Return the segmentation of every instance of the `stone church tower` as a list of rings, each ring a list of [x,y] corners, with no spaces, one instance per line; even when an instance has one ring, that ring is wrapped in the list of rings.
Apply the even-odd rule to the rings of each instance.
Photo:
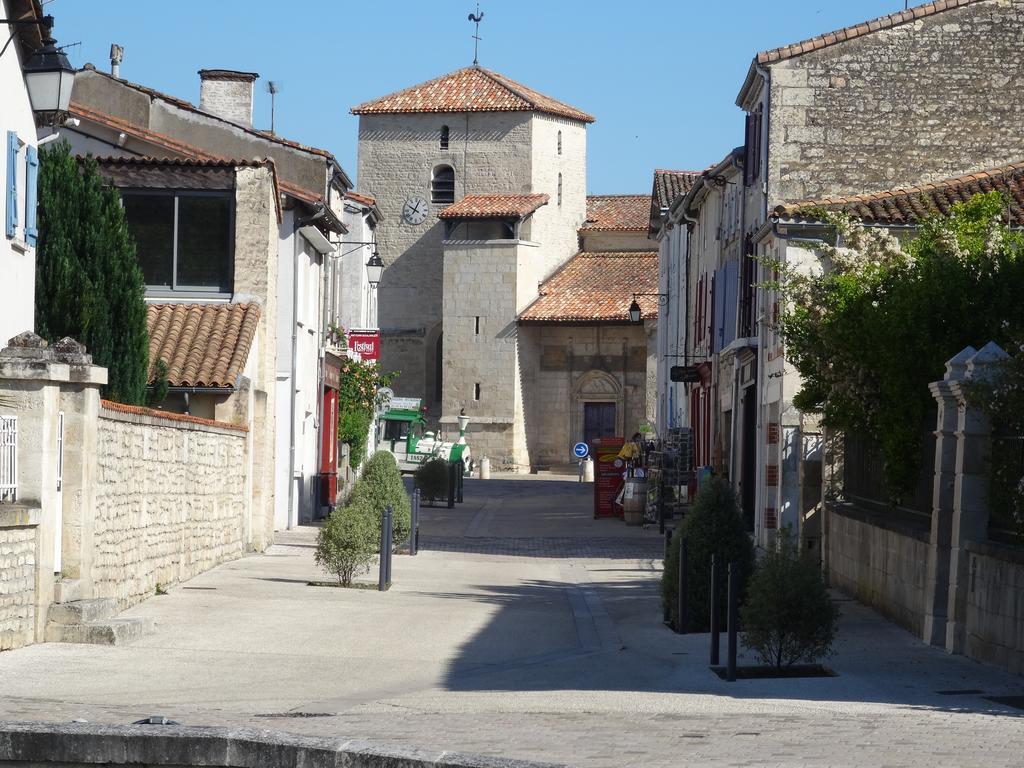
[[[353,108],[359,117],[358,178],[361,190],[376,197],[384,217],[377,230],[385,270],[378,297],[384,369],[401,371],[394,387],[398,395],[422,397],[442,424],[453,424],[461,409],[472,418],[470,440],[476,454],[510,466],[529,467],[523,387],[533,374],[527,361],[534,358],[518,335],[517,316],[538,297],[538,285],[578,251],[578,231],[586,219],[586,128],[595,118],[487,69],[475,65]]]

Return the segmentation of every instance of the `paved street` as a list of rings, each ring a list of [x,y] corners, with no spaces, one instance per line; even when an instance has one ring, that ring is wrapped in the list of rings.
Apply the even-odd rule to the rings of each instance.
[[[599,767],[711,765],[1020,765],[1024,712],[990,702],[984,696],[1024,693],[1024,682],[922,644],[853,602],[841,600],[843,617],[832,679],[723,682],[707,669],[707,636],[677,637],[662,626],[657,594],[662,541],[656,531],[629,530],[621,522],[591,520],[589,486],[548,480],[500,479],[466,483],[466,503],[453,510],[425,508],[422,554],[394,558],[394,587],[389,593],[306,586],[319,575],[312,560],[315,528],[284,533],[269,553],[232,562],[133,608],[128,614],[153,617],[157,633],[127,648],[45,644],[0,654],[0,718],[127,722],[156,713],[190,724],[242,724],[313,734],[328,734]]]

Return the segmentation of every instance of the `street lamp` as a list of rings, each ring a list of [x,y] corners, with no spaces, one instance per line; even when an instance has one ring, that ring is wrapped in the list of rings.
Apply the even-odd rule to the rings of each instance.
[[[634,298],[629,308],[629,316],[631,324],[639,324],[641,321],[641,309],[635,297]]]
[[[47,116],[49,124],[55,125],[67,114],[76,72],[62,50],[58,48],[52,33],[54,19],[50,14],[40,19],[0,19],[0,23],[15,25],[38,25],[44,28],[43,46],[32,53],[23,67],[24,78],[32,109],[35,113]]]
[[[375,249],[369,260],[366,264],[367,274],[367,278],[370,285],[375,288],[380,282],[384,268],[384,264],[378,253]]]
[[[634,293],[632,302],[629,307],[628,312],[629,319],[632,324],[637,325],[642,323],[642,315],[641,308],[637,301],[637,297],[642,296],[651,296],[658,297],[658,302],[659,306],[664,306],[668,304],[669,293]]]

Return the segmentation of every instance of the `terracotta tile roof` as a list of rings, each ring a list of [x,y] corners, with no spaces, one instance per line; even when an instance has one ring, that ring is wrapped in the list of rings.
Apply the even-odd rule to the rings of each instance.
[[[444,209],[438,216],[443,219],[488,218],[524,218],[549,202],[548,194],[528,194],[520,195],[498,194],[475,194],[465,196],[462,200]]]
[[[587,123],[596,121],[591,115],[549,97],[497,73],[478,66],[470,66],[417,85],[353,107],[351,111],[355,115],[372,114],[528,111],[550,114]]]
[[[628,323],[628,309],[636,292],[653,293],[658,291],[658,254],[654,252],[580,252],[540,286],[538,298],[518,317],[520,323],[580,323],[601,322]],[[645,318],[657,318],[658,310],[657,296],[637,297]]]
[[[194,424],[232,430],[244,433],[249,431],[247,426],[212,420],[193,416],[186,414],[181,414],[138,406],[124,404],[103,399],[100,404],[103,409],[113,411],[162,419],[174,422]]]
[[[256,159],[211,159],[170,157],[134,156],[106,156],[95,158],[96,162],[103,165],[128,165],[151,166],[232,168],[241,167],[261,167],[274,165],[274,161],[268,158]]]
[[[658,210],[669,208],[678,197],[685,195],[702,175],[702,171],[687,171],[656,169],[654,173],[653,189],[651,197],[652,207],[656,206]]]
[[[244,369],[260,317],[260,306],[254,303],[240,304],[150,304],[147,309],[150,356],[150,381],[154,379],[157,360],[163,360],[168,368],[168,380],[171,387],[195,387],[230,388],[236,385],[237,378]]]
[[[370,195],[350,191],[345,193],[345,197],[358,203],[371,207],[376,205],[376,199]]]
[[[758,53],[756,59],[758,64],[767,64],[795,57],[839,43],[940,13],[987,0],[937,0],[922,5],[841,29],[799,42]]]
[[[587,205],[586,220],[580,231],[647,231],[649,224],[649,213],[650,197],[646,195],[593,195],[587,197]]]
[[[954,204],[966,201],[975,195],[995,191],[1003,192],[1008,198],[1008,222],[1011,226],[1024,227],[1024,163],[1017,163],[938,182],[877,193],[801,202],[777,206],[774,212],[776,217],[797,221],[814,221],[819,219],[821,210],[846,212],[865,222],[889,225],[914,224],[932,215],[947,215]]]

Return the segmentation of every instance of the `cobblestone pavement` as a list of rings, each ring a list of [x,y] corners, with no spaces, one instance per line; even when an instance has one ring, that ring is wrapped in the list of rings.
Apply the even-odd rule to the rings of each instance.
[[[0,718],[128,722],[158,713],[188,724],[242,725],[570,763],[588,767],[721,765],[910,766],[1020,766],[1024,760],[1024,712],[988,700],[991,696],[1024,693],[1024,681],[930,647],[838,594],[842,618],[831,678],[724,682],[707,669],[708,636],[676,636],[661,625],[658,591],[662,539],[656,533],[591,519],[587,485],[519,479],[467,484],[466,505],[424,510],[424,551],[416,557],[395,557],[394,588],[388,592],[308,587],[308,580],[321,578],[312,563],[313,528],[283,533],[272,551],[222,566],[128,611],[155,618],[157,633],[130,646],[116,648],[47,644],[0,654]]]

